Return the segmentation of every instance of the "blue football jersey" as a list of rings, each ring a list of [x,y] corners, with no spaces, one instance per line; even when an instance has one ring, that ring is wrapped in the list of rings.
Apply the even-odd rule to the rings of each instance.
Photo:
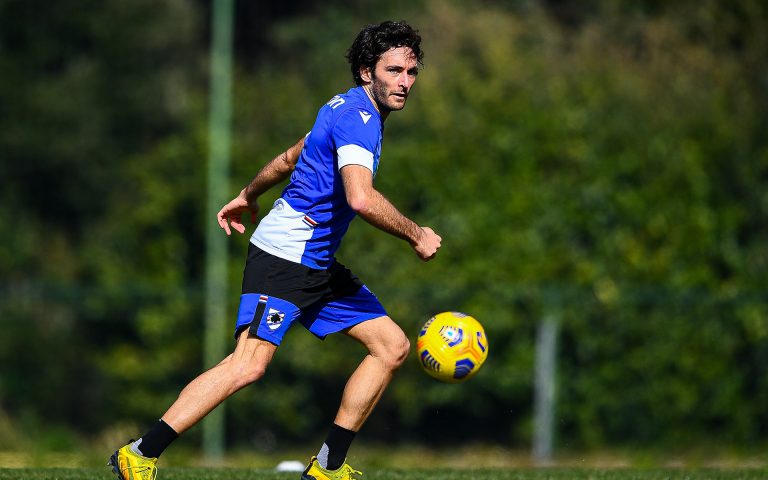
[[[289,183],[269,213],[262,219],[251,238],[253,244],[272,255],[313,268],[324,269],[329,267],[344,235],[356,213],[347,204],[340,168],[350,164],[361,165],[369,169],[375,175],[378,167],[383,136],[383,120],[362,87],[356,87],[343,94],[337,95],[321,108],[311,131],[307,134],[303,148]]]

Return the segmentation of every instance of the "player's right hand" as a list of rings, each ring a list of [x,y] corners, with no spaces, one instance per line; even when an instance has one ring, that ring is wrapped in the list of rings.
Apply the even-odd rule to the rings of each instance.
[[[231,235],[230,224],[232,228],[242,235],[245,231],[245,227],[242,220],[242,215],[247,211],[251,213],[251,222],[256,223],[258,210],[258,206],[255,202],[250,206],[243,193],[236,197],[225,205],[217,214],[217,220],[221,228],[225,231],[228,236]]]
[[[412,245],[418,256],[424,261],[428,261],[434,258],[441,245],[442,238],[438,235],[429,227],[420,227],[422,231],[422,234],[418,240]]]

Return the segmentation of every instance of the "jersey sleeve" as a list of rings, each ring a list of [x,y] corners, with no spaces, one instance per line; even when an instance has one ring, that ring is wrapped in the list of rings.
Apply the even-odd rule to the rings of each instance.
[[[374,153],[377,149],[380,138],[380,127],[375,115],[365,109],[351,108],[341,114],[333,130],[333,137],[338,159],[338,169],[351,164],[363,166],[374,172]]]

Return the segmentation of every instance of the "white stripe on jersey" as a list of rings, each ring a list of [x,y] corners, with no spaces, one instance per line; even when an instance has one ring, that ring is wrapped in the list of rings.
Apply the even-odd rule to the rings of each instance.
[[[314,229],[309,223],[305,222],[305,213],[294,210],[284,199],[280,198],[275,201],[270,212],[261,220],[250,241],[263,250],[277,257],[300,264],[308,240],[312,237]]]
[[[373,166],[374,162],[373,153],[360,146],[351,144],[337,148],[338,162],[338,168],[340,171],[342,167],[352,164],[364,166],[373,172],[374,168]]]

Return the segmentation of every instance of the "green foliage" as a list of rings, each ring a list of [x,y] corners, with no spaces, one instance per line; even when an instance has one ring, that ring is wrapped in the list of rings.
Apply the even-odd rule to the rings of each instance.
[[[190,93],[200,74],[194,61],[200,54],[194,38],[197,11],[185,2],[169,2],[160,7],[143,0],[110,5],[82,0],[56,3],[0,1],[0,45],[4,66],[0,93],[4,107],[0,116],[2,192],[0,255],[0,274],[4,280],[0,308],[5,344],[0,359],[5,367],[0,382],[0,407],[50,426],[62,422],[88,432],[103,428],[115,419],[104,398],[113,398],[120,408],[125,400],[119,392],[137,378],[135,367],[149,355],[141,346],[141,324],[170,332],[181,330],[176,319],[193,323],[194,304],[180,300],[195,290],[186,283],[195,276],[195,263],[178,258],[200,243],[199,226],[190,224],[196,217],[182,207],[197,203],[199,186],[184,192],[179,184],[191,175],[202,183],[203,174],[188,165],[197,152],[189,153],[187,125],[194,122]],[[173,343],[156,333],[144,332],[158,357],[149,370],[159,369],[164,356],[166,367],[198,358],[198,348],[188,348],[200,340],[173,334]],[[143,403],[125,412],[147,411],[157,399],[151,392]],[[162,344],[187,347],[162,350]],[[152,384],[135,387],[152,392]],[[184,146],[175,141],[185,134]],[[165,375],[154,385],[169,381]],[[161,324],[151,318],[161,316]]]
[[[235,194],[262,165],[310,129],[317,109],[331,96],[353,86],[343,53],[361,25],[383,17],[407,17],[423,34],[426,60],[407,108],[389,118],[377,187],[408,215],[442,234],[445,243],[436,260],[422,265],[407,245],[357,220],[337,256],[372,288],[412,339],[425,319],[442,310],[468,311],[485,323],[491,354],[483,371],[467,385],[440,385],[424,375],[413,357],[398,375],[362,434],[390,443],[425,440],[451,444],[473,438],[522,446],[530,441],[535,329],[545,314],[561,318],[557,423],[560,444],[571,446],[641,445],[719,441],[746,444],[766,440],[768,389],[768,299],[764,291],[768,266],[768,143],[765,138],[768,98],[768,12],[760,1],[731,2],[591,2],[582,10],[486,1],[478,9],[454,1],[331,4],[312,15],[275,20],[270,32],[276,47],[253,69],[236,70],[231,193]],[[132,421],[140,425],[153,421],[201,368],[203,254],[206,139],[204,21],[196,3],[131,0],[114,4],[73,0],[37,9],[34,2],[0,1],[0,148],[0,227],[0,323],[0,410],[33,429],[66,425],[89,436]],[[345,379],[366,352],[344,337],[318,340],[299,329],[290,333],[264,380],[229,400],[228,439],[267,450],[282,442],[320,439],[334,414]],[[230,301],[234,319],[247,234],[230,239]],[[279,193],[278,187],[260,200],[265,212]]]

